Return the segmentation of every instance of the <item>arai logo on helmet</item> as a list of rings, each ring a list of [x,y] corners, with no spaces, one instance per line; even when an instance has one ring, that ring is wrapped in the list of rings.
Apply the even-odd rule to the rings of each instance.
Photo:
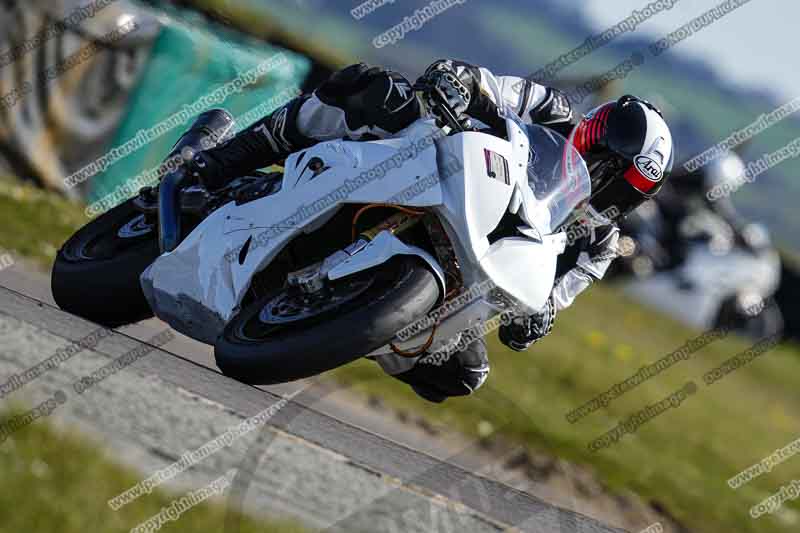
[[[660,180],[663,173],[658,163],[650,157],[645,155],[639,155],[634,158],[634,163],[639,172],[646,178],[651,181],[656,182]]]

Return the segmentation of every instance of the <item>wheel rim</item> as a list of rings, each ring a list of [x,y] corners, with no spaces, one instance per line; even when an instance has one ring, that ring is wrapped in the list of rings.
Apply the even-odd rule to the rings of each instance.
[[[64,248],[64,253],[66,258],[73,261],[94,261],[110,258],[129,247],[147,241],[152,238],[154,226],[148,224],[143,214],[136,213],[132,218],[126,218],[125,222],[119,226],[90,232],[74,241]]]
[[[124,225],[118,230],[117,235],[120,239],[128,239],[140,237],[151,233],[155,230],[153,224],[148,224],[144,214],[140,214],[140,215],[132,219]]]
[[[251,341],[261,340],[278,331],[290,327],[295,327],[302,323],[307,323],[331,314],[357,299],[368,289],[373,285],[374,277],[346,279],[315,294],[304,294],[300,291],[295,289],[285,289],[268,300],[266,304],[237,330],[237,335],[240,339]]]

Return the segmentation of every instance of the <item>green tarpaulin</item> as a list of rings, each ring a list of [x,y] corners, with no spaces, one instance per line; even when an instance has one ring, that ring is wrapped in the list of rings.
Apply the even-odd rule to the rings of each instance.
[[[223,107],[236,116],[238,129],[246,126],[295,95],[311,68],[311,61],[303,56],[236,33],[197,14],[183,10],[170,10],[169,15],[159,14],[163,27],[156,41],[147,67],[131,96],[126,115],[109,147],[110,155],[105,170],[91,178],[89,201],[94,201],[111,194],[118,198],[123,189],[130,195],[138,190],[145,173],[158,167],[182,133],[187,129],[197,114],[210,108]]]

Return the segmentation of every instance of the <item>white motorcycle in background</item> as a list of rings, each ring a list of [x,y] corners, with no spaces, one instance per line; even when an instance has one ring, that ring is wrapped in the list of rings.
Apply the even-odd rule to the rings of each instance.
[[[759,339],[781,333],[784,323],[780,309],[772,300],[780,283],[781,265],[779,255],[772,245],[767,231],[757,223],[746,226],[748,247],[737,241],[735,232],[729,223],[709,209],[697,209],[682,221],[677,231],[685,249],[685,257],[675,266],[656,268],[669,261],[669,253],[661,245],[664,224],[657,203],[651,202],[644,205],[629,219],[624,231],[631,234],[622,239],[630,239],[636,252],[618,263],[632,273],[623,284],[624,291],[641,301],[693,327],[706,330],[726,326],[740,334]]]
[[[163,178],[157,189],[144,188],[137,197],[100,216],[78,231],[60,250],[52,274],[53,293],[60,308],[112,327],[155,315],[183,334],[215,346],[216,361],[223,372],[247,383],[270,384],[312,376],[366,356],[392,352],[410,357],[445,346],[467,328],[473,328],[512,305],[531,311],[543,308],[554,284],[557,256],[565,250],[566,234],[559,230],[577,217],[590,196],[590,177],[581,156],[557,133],[507,117],[507,138],[464,129],[441,98],[441,112],[450,119],[446,130],[423,118],[392,138],[367,142],[327,141],[288,156],[282,173],[258,173],[234,180],[223,189],[213,192],[188,182],[181,169]],[[396,334],[434,309],[489,279],[494,290],[470,302],[429,328],[401,342]],[[233,124],[229,114],[218,110],[201,115],[172,152],[197,149],[201,139],[221,142]]]

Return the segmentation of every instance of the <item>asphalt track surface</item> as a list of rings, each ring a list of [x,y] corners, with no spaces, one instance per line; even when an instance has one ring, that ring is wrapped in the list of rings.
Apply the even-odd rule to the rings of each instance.
[[[582,533],[623,532],[572,511],[561,509],[533,496],[475,474],[479,469],[475,443],[436,441],[382,419],[368,410],[355,410],[326,385],[308,381],[267,388],[252,387],[224,377],[215,368],[210,348],[175,334],[176,338],[79,396],[71,387],[81,376],[142,345],[141,341],[165,330],[163,323],[152,320],[110,333],[93,349],[86,349],[57,368],[50,370],[14,394],[33,405],[57,389],[67,391],[68,400],[52,414],[57,422],[86,430],[121,460],[148,474],[171,463],[193,446],[198,447],[243,420],[272,407],[275,411],[263,427],[192,468],[168,485],[174,488],[195,488],[233,469],[237,473],[228,497],[228,508],[299,518],[312,528],[328,531],[369,532],[529,531],[539,533]],[[19,372],[96,330],[97,326],[54,308],[46,277],[18,265],[0,272],[0,377]],[[229,523],[224,533],[236,533],[236,523]],[[280,401],[288,394],[295,394],[288,403]]]

